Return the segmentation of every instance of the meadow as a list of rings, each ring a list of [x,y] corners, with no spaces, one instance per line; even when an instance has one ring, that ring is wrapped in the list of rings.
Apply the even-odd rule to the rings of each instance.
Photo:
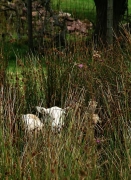
[[[76,0],[77,1],[73,0],[56,0],[52,2],[53,7],[58,10],[60,11],[63,10],[61,11],[66,11],[70,12],[73,16],[81,19],[86,18],[90,19],[94,19],[95,7],[93,0],[87,0],[89,1],[83,0],[82,1]]]
[[[97,53],[93,48],[93,43],[90,47],[86,46],[85,38],[80,36],[79,41],[70,41],[63,52],[53,48],[49,48],[42,57],[38,54],[28,54],[25,41],[1,41],[0,52],[0,155],[0,179],[6,179],[10,180],[14,179],[49,180],[71,180],[69,179],[78,180],[127,180],[131,179],[131,120],[131,103],[130,99],[131,93],[131,55],[130,57],[131,47],[130,34],[127,33],[128,38],[125,38],[123,46],[117,41],[113,49],[109,48],[98,49]],[[60,133],[55,133],[51,131],[51,127],[45,124],[42,131],[37,134],[33,132],[29,134],[25,132],[23,124],[21,120],[21,114],[31,113],[35,113],[35,106],[51,107],[55,105],[63,108],[69,106],[71,107],[65,119],[65,125]],[[88,102],[92,99],[98,102],[95,113],[99,113],[100,123],[94,124],[91,117],[87,115]],[[81,2],[86,3],[86,1],[70,1],[70,6],[77,15],[79,14]],[[68,0],[64,1],[59,1],[55,4],[56,8],[63,9],[68,6]],[[93,8],[92,1],[89,1],[91,6]]]

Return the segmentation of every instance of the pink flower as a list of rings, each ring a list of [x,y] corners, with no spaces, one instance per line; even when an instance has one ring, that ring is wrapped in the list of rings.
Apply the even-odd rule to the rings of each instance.
[[[96,139],[96,142],[99,143],[100,143],[100,139]]]
[[[78,64],[79,69],[80,68],[83,68],[84,65],[82,64]]]

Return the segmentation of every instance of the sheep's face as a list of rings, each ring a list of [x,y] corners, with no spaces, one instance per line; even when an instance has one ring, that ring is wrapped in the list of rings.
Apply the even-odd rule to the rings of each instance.
[[[45,116],[48,115],[47,109],[45,108],[36,106],[37,111]]]

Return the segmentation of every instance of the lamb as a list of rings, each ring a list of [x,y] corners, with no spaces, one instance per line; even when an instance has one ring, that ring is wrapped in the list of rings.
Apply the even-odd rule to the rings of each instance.
[[[22,121],[24,122],[26,130],[29,132],[34,130],[38,130],[38,131],[42,130],[42,129],[44,125],[36,115],[32,114],[26,114],[22,115]]]
[[[52,130],[57,129],[59,132],[62,128],[63,125],[64,127],[64,120],[66,113],[66,112],[70,107],[65,108],[63,109],[56,106],[49,108],[45,109],[47,108],[36,106],[37,111],[42,114],[45,122],[50,122],[51,124]],[[97,106],[97,102],[92,100],[90,100],[88,105],[87,112],[88,117],[90,117],[95,125],[99,122],[101,122],[99,117],[98,114],[95,114],[96,106]]]
[[[51,124],[52,130],[53,130],[57,129],[59,132],[64,124],[64,119],[66,112],[66,108],[64,109],[60,108],[56,106],[49,108],[45,109],[47,108],[36,106],[37,111],[43,115],[44,117],[45,122],[50,122]]]

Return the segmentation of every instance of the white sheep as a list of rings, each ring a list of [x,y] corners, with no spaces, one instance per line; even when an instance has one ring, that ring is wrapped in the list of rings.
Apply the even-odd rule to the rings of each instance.
[[[44,121],[46,122],[50,122],[51,124],[52,130],[57,129],[59,132],[64,124],[64,118],[66,113],[66,109],[63,109],[56,106],[49,108],[45,109],[47,108],[36,106],[37,111],[43,115],[44,117]]]
[[[36,115],[30,114],[26,114],[22,115],[22,121],[24,122],[26,130],[28,130],[29,133],[29,131],[38,130],[42,130],[43,126],[44,125]]]

